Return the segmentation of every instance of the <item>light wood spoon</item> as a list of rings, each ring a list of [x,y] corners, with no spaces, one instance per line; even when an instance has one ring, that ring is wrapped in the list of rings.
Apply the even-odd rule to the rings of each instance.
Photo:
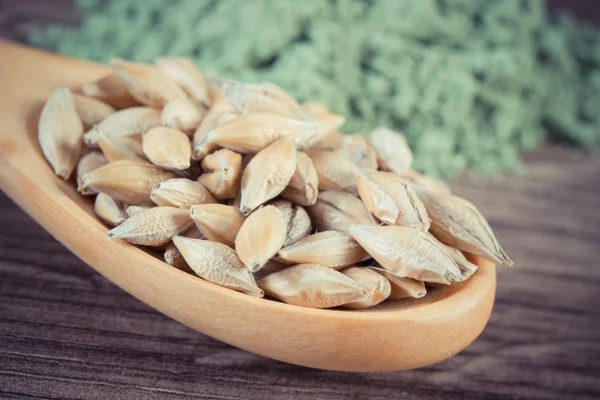
[[[94,215],[91,200],[77,193],[73,182],[65,182],[54,175],[44,158],[37,141],[37,124],[42,106],[54,88],[78,85],[91,81],[107,73],[106,66],[47,53],[0,40],[0,188],[52,235],[97,271],[123,289],[147,304],[187,326],[232,345],[261,355],[290,363],[324,369],[351,371],[383,371],[412,369],[441,361],[461,351],[481,333],[489,318],[494,301],[496,278],[495,266],[479,257],[473,260],[481,267],[468,281],[445,288],[434,289],[420,300],[386,302],[373,310],[351,311],[310,309],[253,297],[220,287],[174,268],[131,245],[109,239],[106,235],[107,229]]]

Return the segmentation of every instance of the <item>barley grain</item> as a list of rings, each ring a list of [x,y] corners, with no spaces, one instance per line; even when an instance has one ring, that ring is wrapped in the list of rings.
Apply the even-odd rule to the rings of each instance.
[[[240,209],[243,215],[247,215],[260,205],[278,196],[288,185],[296,169],[296,148],[293,142],[290,138],[284,138],[274,142],[256,155],[249,163],[243,171],[241,185],[241,194]]]
[[[255,272],[262,268],[282,247],[286,239],[287,222],[279,209],[273,206],[268,205],[255,211],[246,218],[239,231],[235,239],[235,249],[238,255],[251,272]]]
[[[149,246],[160,246],[170,241],[172,237],[186,230],[192,223],[188,210],[171,207],[154,207],[134,214],[118,226],[108,232],[108,236],[115,239],[122,239],[133,244]]]
[[[235,239],[245,219],[240,213],[238,208],[231,206],[220,204],[203,204],[201,205],[195,205],[190,208],[190,216],[203,236],[209,240],[221,243],[234,248]]]
[[[44,155],[52,167],[55,174],[65,180],[70,177],[78,162],[83,149],[82,135],[83,131],[83,125],[76,109],[70,90],[66,88],[61,88],[53,91],[42,110],[38,126],[38,139]]]
[[[215,284],[258,297],[264,297],[264,292],[256,284],[254,278],[250,272],[239,258],[233,249],[220,243],[205,240],[186,238],[182,236],[175,236],[172,241],[179,250],[187,263],[197,275],[206,280]]]

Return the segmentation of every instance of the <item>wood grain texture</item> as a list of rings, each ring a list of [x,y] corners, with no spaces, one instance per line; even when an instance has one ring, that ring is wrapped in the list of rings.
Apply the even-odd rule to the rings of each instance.
[[[483,335],[467,349],[444,363],[414,371],[376,374],[324,372],[277,362],[239,350],[200,334],[160,314],[116,287],[75,257],[0,193],[0,398],[121,399],[161,399],[206,398],[227,399],[304,398],[327,399],[451,399],[478,398],[591,399],[600,397],[600,264],[600,213],[600,159],[561,149],[549,147],[528,155],[528,176],[495,181],[467,176],[452,185],[454,190],[474,201],[489,218],[505,248],[517,263],[515,268],[499,270],[498,294],[492,318]],[[31,22],[29,16],[36,13],[32,2],[42,7],[62,1],[0,0],[0,12],[17,3],[22,26]],[[0,35],[12,37],[16,24],[5,18],[0,25]]]

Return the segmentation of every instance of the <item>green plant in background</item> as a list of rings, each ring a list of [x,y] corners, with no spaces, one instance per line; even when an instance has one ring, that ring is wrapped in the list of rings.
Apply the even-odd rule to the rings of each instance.
[[[522,171],[519,150],[533,148],[549,137],[595,149],[600,148],[600,34],[594,27],[583,24],[566,15],[550,20],[541,1],[515,0],[247,0],[123,0],[107,2],[79,0],[83,23],[79,28],[52,26],[43,31],[32,31],[29,37],[32,44],[75,56],[104,61],[114,56],[148,62],[160,55],[183,55],[193,58],[202,69],[240,80],[267,80],[277,83],[301,100],[320,100],[349,119],[344,132],[366,131],[383,124],[404,132],[414,151],[416,167],[429,174],[449,176],[466,167],[485,174]]]

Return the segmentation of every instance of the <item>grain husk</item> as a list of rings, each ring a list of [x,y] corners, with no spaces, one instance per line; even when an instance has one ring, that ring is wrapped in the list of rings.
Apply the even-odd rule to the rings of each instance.
[[[455,248],[470,253],[479,255],[494,263],[512,266],[513,262],[501,247],[486,219],[473,204],[466,200],[457,196],[440,194],[422,190],[417,193],[424,203],[431,220],[431,233],[442,242]]]
[[[390,225],[396,225],[407,226],[419,229],[427,232],[430,226],[430,221],[425,207],[411,186],[403,180],[396,174],[363,169],[354,171],[354,177],[359,195],[368,210],[381,221]]]
[[[342,191],[356,195],[357,191],[356,185],[353,178],[353,173],[357,168],[354,163],[340,153],[335,151],[319,150],[311,150],[308,153],[317,172],[318,178],[318,190]]]
[[[192,222],[190,218],[188,210],[171,207],[155,207],[136,213],[127,219],[122,223],[108,232],[108,236],[114,239],[122,239],[133,244],[149,246],[160,246],[170,241],[172,237],[184,231],[191,226]]]
[[[94,202],[94,213],[105,223],[111,227],[117,226],[124,222],[127,218],[124,208],[122,203],[113,199],[109,196],[103,193],[99,193]]]
[[[352,175],[357,168],[354,163],[337,151],[321,150],[312,150],[307,153],[314,164],[319,180],[319,190],[329,190],[349,193],[355,195],[358,193]]]
[[[216,127],[209,132],[208,131],[206,140],[242,154],[251,153],[257,153],[264,149],[281,137],[289,137],[293,139],[296,144],[300,145],[304,143],[312,137],[318,134],[318,125],[313,121],[300,120],[287,117],[276,114],[266,113],[263,112],[241,115],[228,120],[227,123]]]
[[[77,183],[77,189],[81,194],[86,195],[93,195],[97,193],[94,189],[84,189],[82,183],[82,178],[85,174],[94,170],[108,163],[108,162],[102,153],[97,151],[91,151],[83,156],[79,161],[77,167],[76,171],[77,177],[76,179]]]
[[[162,125],[182,131],[190,138],[200,125],[207,113],[207,109],[200,102],[187,98],[184,97],[171,100],[163,107],[161,114]]]
[[[256,84],[248,83],[231,83],[224,85],[223,90],[225,96],[231,105],[241,114],[258,113],[272,113],[297,119],[301,117],[301,111],[297,105],[291,105],[286,101],[276,96],[267,84],[263,83]],[[280,87],[278,91],[283,91]]]
[[[191,147],[189,139],[183,132],[172,128],[164,127],[157,127],[151,129],[143,135],[142,145],[143,151],[147,158],[154,164],[167,169],[176,170],[184,170],[190,167],[191,151]]]
[[[85,125],[91,126],[98,124],[109,115],[116,112],[115,108],[108,104],[107,104],[100,100],[90,97],[81,95],[73,94],[73,98],[76,109],[80,118]]]
[[[419,190],[424,191],[430,191],[435,193],[446,194],[451,195],[452,193],[449,187],[441,180],[424,175],[414,170],[410,169],[401,177],[411,183],[413,187],[416,186]]]
[[[199,181],[219,200],[229,200],[235,198],[240,189],[242,174],[242,156],[228,149],[221,149],[204,157],[201,164],[201,168],[205,172],[199,177]]]
[[[352,265],[362,260],[367,254],[357,241],[348,235],[341,232],[333,231],[325,231],[316,233],[308,236],[292,245],[281,249],[278,254],[277,260],[285,263],[296,264],[308,263],[313,264],[317,263],[325,267],[334,268],[341,268]]]
[[[364,267],[350,267],[343,270],[342,273],[355,281],[366,290],[367,294],[366,299],[358,301],[347,303],[343,305],[344,308],[357,309],[362,309],[375,306],[388,298],[391,293],[391,286],[389,281],[384,277],[376,272]]]
[[[301,151],[297,151],[296,169],[289,183],[281,194],[282,198],[289,200],[296,204],[303,206],[309,206],[316,203],[318,192],[318,175],[313,163],[309,156],[305,153]]]
[[[216,203],[217,201],[203,184],[198,182],[183,178],[175,178],[156,184],[152,189],[150,197],[153,202],[160,206],[168,206],[189,209],[192,205],[211,203]]]
[[[126,208],[126,213],[127,217],[131,217],[136,214],[143,211],[144,211],[154,207],[152,206],[141,206],[131,205]]]
[[[172,80],[163,72],[153,65],[126,61],[119,59],[113,59],[108,62],[113,69],[123,80],[126,84],[131,95],[140,103],[151,107],[160,108],[166,105],[169,101],[177,98],[186,96],[185,92]]]
[[[317,137],[310,141],[307,147],[312,150],[334,150],[339,148],[345,135],[339,132],[335,131],[331,131],[324,134],[319,134]]]
[[[296,148],[293,142],[290,138],[284,138],[276,141],[257,154],[249,163],[243,171],[241,185],[241,194],[240,209],[243,215],[247,215],[253,210],[262,204],[278,196],[288,185],[296,169]]]
[[[282,270],[290,267],[290,265],[277,262],[278,261],[271,260],[266,263],[264,267],[257,271],[253,273],[255,280],[259,280],[271,274]]]
[[[141,141],[141,134],[150,129],[161,125],[160,111],[150,107],[134,107],[122,110],[109,115],[97,125],[101,130],[110,134],[116,137],[129,137]],[[84,134],[84,142],[89,147],[97,147],[98,134],[96,130],[92,129]]]
[[[83,149],[83,125],[76,109],[70,90],[66,88],[60,88],[53,91],[42,110],[38,126],[38,138],[43,154],[52,167],[55,174],[65,180],[70,177],[78,162]]]
[[[202,103],[208,107],[211,103],[208,92],[208,88],[205,77],[192,61],[183,57],[160,57],[155,60],[155,65],[167,76],[173,81],[177,83],[190,97]]]
[[[147,162],[145,158],[141,157],[142,151],[142,144],[138,141],[129,137],[119,137],[106,132],[98,126],[94,126],[93,129],[97,136],[96,144],[102,152],[107,160],[111,162],[122,160],[127,160],[139,162]]]
[[[238,116],[237,112],[234,111],[229,104],[222,105],[218,103],[209,109],[207,114],[200,125],[193,134],[193,147],[192,158],[196,160],[202,160],[207,155],[222,147],[208,140],[208,133]]]
[[[429,234],[410,227],[390,226],[354,225],[350,228],[350,235],[384,268],[402,277],[407,277],[423,281],[447,284],[458,281],[461,275],[458,266],[442,246]]]
[[[338,151],[342,153],[347,158],[356,164],[359,168],[378,169],[377,154],[371,144],[367,140],[364,135],[356,133],[358,134],[344,135],[340,144]]]
[[[249,83],[230,80],[221,80],[220,87],[224,98],[234,97],[227,94],[233,92],[232,94],[241,93],[256,92],[268,98],[278,100],[286,104],[293,109],[298,109],[300,106],[294,97],[289,94],[279,86],[270,82]]]
[[[289,304],[306,307],[317,308],[329,308],[339,306],[353,302],[364,301],[368,296],[365,289],[352,279],[337,271],[317,264],[300,264],[271,274],[259,280],[258,284],[264,291],[268,295]]]
[[[183,257],[183,256],[179,250],[172,241],[165,246],[165,250],[163,256],[164,261],[168,264],[176,268],[186,272],[193,272]],[[196,226],[192,225],[185,231],[180,235],[185,237],[194,239],[198,239],[203,238]]]
[[[412,152],[403,135],[384,127],[379,127],[371,132],[369,136],[369,141],[376,152],[379,166],[383,169],[389,171],[402,175],[411,167],[413,159]]]
[[[81,88],[84,95],[95,98],[108,104],[118,109],[133,107],[140,104],[132,97],[126,84],[118,74],[114,73],[111,73],[93,82],[87,83]]]
[[[320,191],[318,197],[317,202],[312,206],[306,208],[316,230],[318,231],[335,230],[348,233],[350,225],[357,224],[377,224],[375,220],[359,199],[349,193],[330,191]]]
[[[313,102],[307,102],[300,105],[301,110],[309,117],[319,122],[320,134],[311,141],[315,143],[320,141],[331,132],[337,131],[345,122],[347,120],[342,116],[331,112],[327,106],[321,103]]]
[[[86,174],[82,178],[82,189],[90,189],[105,193],[117,200],[133,205],[151,205],[152,203],[150,196],[152,189],[157,183],[177,177],[170,172],[151,164],[124,160],[115,162],[109,163]]]
[[[289,246],[304,238],[310,234],[312,227],[311,220],[308,214],[304,208],[300,206],[292,204],[290,201],[282,200],[276,200],[269,204],[280,210],[286,222],[287,229],[286,230],[285,239],[283,247]]]
[[[264,297],[264,292],[256,284],[254,277],[239,258],[233,249],[221,243],[205,240],[186,238],[182,236],[175,236],[172,241],[179,250],[187,263],[197,275],[206,280],[215,284],[251,295],[258,297]]]
[[[209,240],[221,243],[233,248],[236,237],[245,219],[240,213],[238,208],[231,206],[220,204],[204,204],[200,205],[195,205],[190,208],[190,216],[203,236]]]
[[[235,239],[235,249],[239,257],[251,272],[255,272],[262,268],[282,247],[286,239],[287,222],[280,210],[276,207],[268,205],[255,211],[246,218],[239,231]]]
[[[442,244],[446,250],[457,264],[461,272],[461,277],[460,281],[464,281],[471,277],[478,269],[479,267],[469,261],[461,251],[457,249],[447,245]]]
[[[388,298],[390,300],[395,300],[409,298],[421,298],[425,296],[427,292],[427,290],[424,282],[417,280],[400,276],[383,268],[372,266],[366,267],[380,274],[388,280],[391,287],[391,292]]]

